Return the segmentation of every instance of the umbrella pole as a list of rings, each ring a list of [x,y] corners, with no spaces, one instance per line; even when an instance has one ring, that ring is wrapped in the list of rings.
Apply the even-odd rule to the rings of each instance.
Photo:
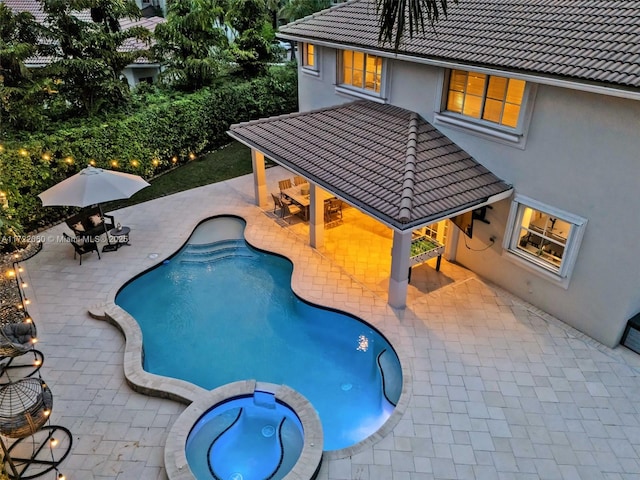
[[[104,223],[104,214],[102,209],[102,205],[99,203],[98,205],[101,217],[103,220]],[[110,237],[109,233],[106,229],[106,227],[105,226],[106,237],[108,245],[111,245],[109,237]]]

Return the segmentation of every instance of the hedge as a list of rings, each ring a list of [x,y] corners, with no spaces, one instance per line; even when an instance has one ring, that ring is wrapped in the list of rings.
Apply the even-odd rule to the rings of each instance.
[[[20,141],[8,141],[0,147],[0,191],[6,195],[8,206],[0,214],[21,225],[26,232],[49,224],[53,218],[63,216],[69,209],[42,208],[37,195],[61,180],[77,172],[90,163],[98,167],[139,174],[147,178],[222,146],[230,141],[226,132],[232,123],[297,111],[296,71],[290,67],[273,67],[266,75],[249,81],[237,79],[228,81],[218,88],[202,90],[195,93],[155,97],[129,115],[120,114],[71,126],[62,126],[50,134],[30,134]]]

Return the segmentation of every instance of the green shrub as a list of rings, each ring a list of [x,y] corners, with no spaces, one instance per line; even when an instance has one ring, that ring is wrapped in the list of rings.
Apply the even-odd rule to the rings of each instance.
[[[68,208],[42,208],[38,194],[91,163],[99,167],[134,173],[147,178],[222,146],[230,141],[226,132],[231,124],[258,118],[287,113],[297,110],[297,96],[296,73],[293,66],[271,67],[266,75],[251,80],[231,79],[217,88],[206,89],[190,94],[147,89],[137,100],[137,110],[126,114],[121,113],[102,118],[62,124],[54,132],[25,134],[5,142],[0,149],[0,191],[5,193],[9,203],[7,212],[13,223],[21,226],[27,231],[46,225],[72,211]]]

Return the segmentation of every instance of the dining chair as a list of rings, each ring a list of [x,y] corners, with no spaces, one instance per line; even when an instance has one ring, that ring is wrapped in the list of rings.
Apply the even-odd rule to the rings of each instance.
[[[302,211],[302,209],[298,206],[294,204],[289,204],[283,203],[282,206],[283,218],[287,218],[291,217],[295,215],[299,215]]]
[[[301,176],[296,175],[295,177],[294,175],[294,182],[295,186],[298,186],[309,182]]]
[[[290,179],[284,179],[279,181],[279,187],[281,191],[292,187],[292,184]]]
[[[342,201],[336,198],[332,198],[325,201],[325,221],[328,222],[332,221],[333,216],[335,215],[342,219]]]

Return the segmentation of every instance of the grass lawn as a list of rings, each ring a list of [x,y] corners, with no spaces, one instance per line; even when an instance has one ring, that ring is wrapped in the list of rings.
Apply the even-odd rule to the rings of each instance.
[[[252,172],[251,154],[249,148],[235,141],[220,149],[167,172],[150,181],[151,186],[143,189],[128,199],[105,203],[103,207],[103,211],[110,211],[201,186],[222,181]]]

